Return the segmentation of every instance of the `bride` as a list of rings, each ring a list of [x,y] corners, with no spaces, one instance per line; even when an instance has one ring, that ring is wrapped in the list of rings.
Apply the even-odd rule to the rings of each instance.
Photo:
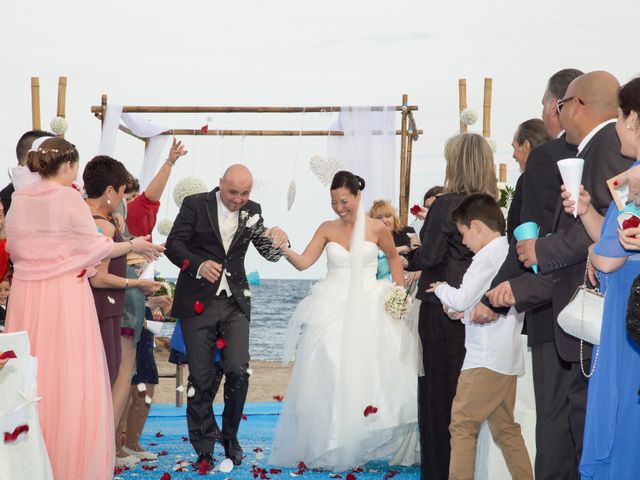
[[[270,461],[273,465],[296,466],[302,461],[309,467],[329,468],[335,471],[349,469],[372,460],[396,455],[391,463],[410,465],[417,459],[416,351],[406,324],[387,315],[384,309],[384,299],[391,286],[389,281],[376,281],[378,248],[387,255],[393,281],[402,286],[403,279],[401,263],[391,235],[381,222],[365,217],[360,205],[361,191],[365,185],[364,180],[348,171],[340,171],[334,176],[331,186],[331,205],[339,219],[322,223],[301,255],[287,248],[284,254],[289,262],[300,271],[314,264],[326,249],[328,270],[326,279],[314,286],[312,293],[299,304],[290,322],[285,345],[285,361],[293,355],[299,332],[303,331],[285,401],[275,432]]]

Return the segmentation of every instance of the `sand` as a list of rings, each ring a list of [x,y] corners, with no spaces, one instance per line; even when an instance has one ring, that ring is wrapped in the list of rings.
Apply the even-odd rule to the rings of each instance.
[[[284,396],[291,371],[292,363],[285,367],[279,362],[272,362],[256,360],[252,360],[250,366],[253,372],[250,378],[247,402],[257,402],[274,401],[274,396]],[[164,345],[162,339],[156,339],[157,346],[154,351],[159,373],[161,377],[154,396],[154,403],[163,404],[176,404],[176,378],[166,378],[161,375],[168,374],[175,375],[177,366],[168,362],[169,351]],[[183,380],[185,391],[181,396],[186,405],[186,385],[188,374],[188,365],[180,367],[184,369]],[[215,398],[214,403],[222,403],[222,387]]]

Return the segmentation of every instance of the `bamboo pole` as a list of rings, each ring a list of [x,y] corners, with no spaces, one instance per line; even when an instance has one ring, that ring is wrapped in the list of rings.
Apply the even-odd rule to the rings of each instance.
[[[322,106],[300,107],[288,107],[254,106],[238,107],[232,106],[125,106],[122,113],[314,113],[337,112],[341,111],[341,106]],[[91,113],[100,113],[102,110],[102,106],[91,106]],[[407,105],[406,110],[414,111],[418,110],[418,106],[412,105]],[[395,111],[403,111],[404,106],[396,106]],[[384,107],[371,107],[375,110],[378,109],[382,110]]]
[[[40,102],[40,88],[39,77],[31,77],[31,92],[32,114],[32,130],[41,130]]]
[[[66,113],[66,95],[67,81],[67,77],[59,77],[58,86],[57,109],[57,116],[64,118]],[[59,136],[64,138],[64,132]]]
[[[507,165],[504,163],[500,163],[499,166],[499,182],[506,183],[507,181]]]
[[[492,92],[492,78],[484,78],[484,90],[483,113],[483,136],[486,138],[490,138],[491,134],[491,114]]]
[[[106,94],[102,94],[101,99],[101,106],[97,108],[101,109],[98,111],[102,114],[99,117],[101,121],[101,128],[104,124],[105,118],[106,118],[107,108],[107,96]],[[92,112],[93,110],[94,106],[93,108],[92,106]]]
[[[410,193],[411,174],[412,160],[412,148],[414,140],[411,131],[408,132],[407,154],[406,163],[407,167],[406,169],[407,199],[407,203],[405,207],[405,212],[406,218],[403,218],[408,225],[408,217],[409,207],[408,205]]]
[[[407,153],[407,133],[408,109],[404,107],[402,111],[401,130],[401,146],[400,169],[400,196],[399,201],[400,213],[400,218],[406,220],[408,213],[408,194],[409,180],[407,176],[407,167],[406,163]],[[403,94],[402,99],[402,105],[407,107],[408,101],[408,94]]]
[[[466,79],[458,79],[459,101],[459,113],[461,114],[463,110],[467,108],[467,88]],[[460,118],[460,133],[467,133],[468,129],[468,126],[462,122]]]

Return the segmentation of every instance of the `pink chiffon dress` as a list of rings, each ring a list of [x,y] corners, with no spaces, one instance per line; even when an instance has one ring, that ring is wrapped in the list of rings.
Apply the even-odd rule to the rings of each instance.
[[[114,425],[109,377],[93,298],[88,277],[113,248],[113,241],[98,232],[88,207],[76,190],[43,179],[13,193],[12,206],[6,220],[7,249],[14,264],[13,282],[7,311],[6,332],[27,331],[32,353],[38,360],[39,416],[55,479],[74,480],[103,480],[112,479],[115,459],[114,442]]]

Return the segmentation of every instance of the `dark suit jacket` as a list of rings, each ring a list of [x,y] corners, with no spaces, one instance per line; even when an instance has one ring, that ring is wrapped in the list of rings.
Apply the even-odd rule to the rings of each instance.
[[[270,240],[261,235],[265,229],[262,218],[250,228],[246,228],[246,223],[254,214],[261,214],[261,207],[257,202],[249,201],[240,211],[238,228],[227,252],[225,252],[220,233],[217,209],[216,189],[210,192],[185,197],[167,240],[165,253],[172,262],[181,269],[177,282],[172,311],[172,316],[179,318],[195,317],[194,302],[201,301],[205,308],[213,301],[221,279],[212,284],[203,278],[196,278],[199,267],[205,260],[212,260],[223,265],[229,273],[227,280],[232,294],[245,314],[250,318],[250,297],[244,294],[249,289],[244,266],[244,259],[250,242],[254,244],[259,253],[269,261],[278,261],[282,254],[273,248]],[[189,260],[187,268],[182,268],[185,260]]]
[[[4,188],[0,191],[0,201],[3,206],[5,215],[7,214],[10,208],[12,196],[15,190],[12,183],[10,183]]]
[[[520,214],[517,225],[531,220],[540,226],[540,236],[545,236],[551,232],[562,181],[557,166],[557,160],[575,156],[577,152],[576,146],[568,145],[563,137],[545,143],[534,149],[530,154],[523,172],[516,186],[516,195],[519,189],[521,197]],[[553,316],[551,301],[551,282],[540,275],[533,274],[531,270],[525,268],[518,260],[515,245],[515,241],[511,241],[509,252],[500,270],[492,282],[491,289],[506,280],[510,282],[516,301],[516,309],[521,312],[526,311],[525,320],[525,327],[528,338],[528,344],[532,345],[554,341]],[[501,313],[506,313],[507,309],[493,309]],[[492,308],[485,296],[483,303]]]
[[[439,299],[432,293],[425,293],[431,283],[438,281],[445,281],[454,287],[459,287],[463,277],[472,260],[473,254],[469,249],[462,244],[462,238],[458,231],[456,226],[451,220],[451,214],[464,198],[465,194],[453,193],[449,193],[438,196],[431,206],[421,233],[421,246],[409,254],[407,271],[422,271],[418,285],[416,297],[421,300],[433,303],[440,303]]]
[[[593,242],[579,219],[565,213],[559,197],[554,218],[552,235],[536,240],[536,254],[541,272],[550,274],[554,319],[569,302],[578,286],[583,282],[588,248]],[[595,134],[578,156],[585,159],[582,181],[585,188],[591,195],[593,207],[604,216],[612,200],[606,180],[626,170],[633,164],[633,160],[622,156],[620,149],[620,142],[615,130],[614,124],[608,124]],[[561,330],[556,320],[554,324],[554,333],[556,345],[560,355],[565,361],[578,362],[580,341]]]
[[[507,225],[506,232],[507,238],[510,242],[513,237],[513,230],[521,223],[520,219],[523,200],[522,191],[522,183],[524,174],[521,174],[517,180],[512,199],[508,212],[506,221]]]

